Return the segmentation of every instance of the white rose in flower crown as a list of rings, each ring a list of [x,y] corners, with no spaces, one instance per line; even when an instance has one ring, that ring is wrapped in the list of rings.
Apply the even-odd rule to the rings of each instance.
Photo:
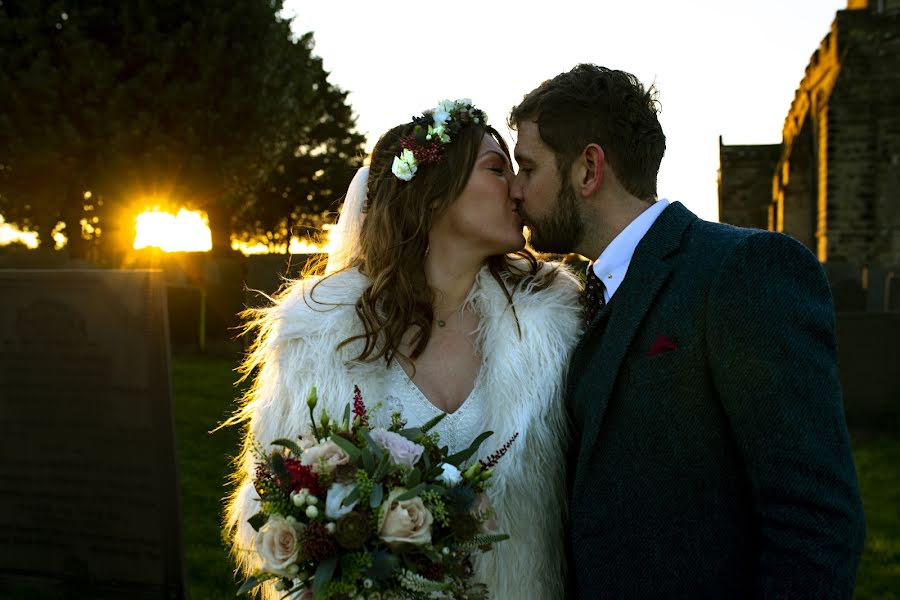
[[[462,475],[458,468],[448,463],[442,463],[440,466],[443,472],[438,476],[438,480],[442,481],[447,485],[451,487],[458,485],[463,479]]]
[[[420,459],[424,451],[424,447],[409,440],[399,434],[382,429],[374,429],[369,433],[375,443],[389,454],[392,464],[397,465],[404,466],[412,468]]]
[[[439,102],[437,108],[433,110],[436,114],[438,112],[447,113],[449,117],[455,109],[458,102],[446,99]]]
[[[298,541],[298,535],[306,526],[295,520],[290,521],[278,514],[272,514],[256,534],[255,547],[262,560],[262,570],[284,577],[292,576],[288,571],[289,567],[296,562],[300,549]]]
[[[379,526],[379,536],[388,544],[394,546],[402,544],[423,545],[431,542],[431,526],[433,522],[433,516],[424,505],[423,501],[418,497],[399,502],[396,498],[407,491],[402,488],[397,488],[391,493],[383,504]]]
[[[301,464],[312,467],[314,471],[330,473],[338,466],[349,464],[350,458],[348,454],[330,439],[322,443],[305,449],[301,457]]]
[[[435,127],[443,126],[449,119],[451,115],[449,111],[440,104],[432,113],[432,119]]]
[[[333,520],[337,520],[350,513],[358,503],[358,499],[346,506],[342,506],[343,501],[352,493],[356,486],[351,484],[334,483],[329,489],[327,493],[326,504],[326,518]]]
[[[415,157],[412,151],[407,148],[402,151],[401,156],[395,156],[392,165],[392,172],[395,176],[404,181],[410,181],[414,176],[417,170],[417,166]]]

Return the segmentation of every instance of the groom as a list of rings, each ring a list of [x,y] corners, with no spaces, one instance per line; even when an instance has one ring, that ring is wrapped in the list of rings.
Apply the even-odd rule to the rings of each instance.
[[[656,180],[665,145],[653,93],[630,74],[584,63],[542,84],[511,111],[510,125],[519,131],[515,154],[520,169],[512,188],[536,250],[554,253],[575,252],[594,260],[588,271],[585,298],[586,330],[571,362],[568,381],[568,404],[575,430],[570,459],[570,598],[851,598],[864,535],[864,520],[839,387],[831,294],[821,266],[810,252],[788,236],[702,221],[680,203],[657,199]]]

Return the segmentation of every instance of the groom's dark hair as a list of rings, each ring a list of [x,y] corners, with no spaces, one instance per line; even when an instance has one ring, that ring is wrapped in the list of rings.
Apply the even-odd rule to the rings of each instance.
[[[523,121],[536,121],[541,139],[554,151],[562,182],[567,180],[572,164],[588,144],[597,143],[603,150],[607,161],[626,190],[640,199],[652,200],[657,198],[657,175],[665,149],[665,136],[657,117],[659,106],[654,85],[646,89],[633,74],[590,64],[579,64],[570,71],[557,75],[526,95],[521,103],[512,109],[508,123],[513,130]]]

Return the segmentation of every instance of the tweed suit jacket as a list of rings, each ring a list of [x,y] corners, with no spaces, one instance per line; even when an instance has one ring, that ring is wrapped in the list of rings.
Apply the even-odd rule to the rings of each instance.
[[[567,405],[573,420],[574,440],[569,457],[570,534],[570,598],[851,598],[864,536],[864,518],[843,408],[837,368],[833,304],[824,271],[813,255],[797,241],[780,234],[703,222],[678,202],[664,210],[637,248],[622,285],[579,342],[569,369]]]

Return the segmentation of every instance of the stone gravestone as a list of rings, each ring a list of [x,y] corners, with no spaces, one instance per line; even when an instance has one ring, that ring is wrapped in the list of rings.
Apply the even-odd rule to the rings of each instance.
[[[164,280],[159,271],[53,270],[0,270],[0,599],[186,599],[180,508],[175,458]]]

